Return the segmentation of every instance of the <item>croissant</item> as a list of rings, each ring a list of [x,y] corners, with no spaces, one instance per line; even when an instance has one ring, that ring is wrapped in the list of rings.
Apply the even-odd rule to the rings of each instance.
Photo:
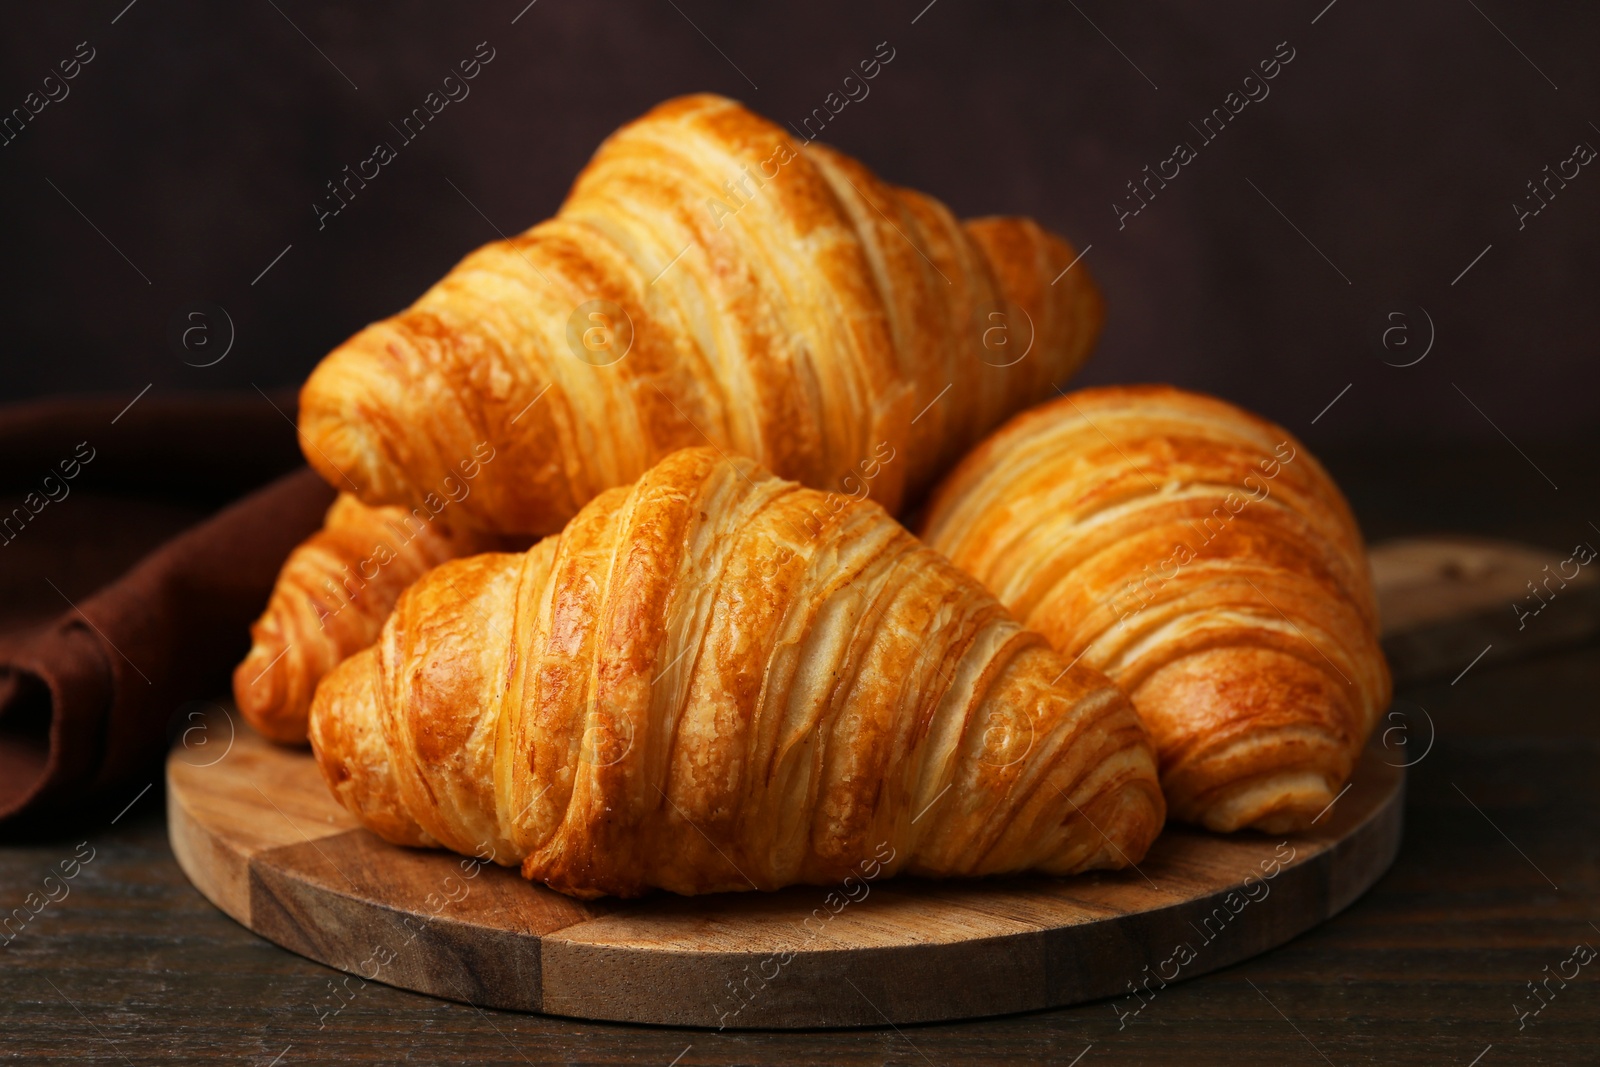
[[[264,613],[251,627],[252,647],[233,675],[234,700],[248,721],[263,735],[283,743],[304,744],[312,694],[321,678],[348,655],[373,643],[400,593],[424,572],[445,560],[499,546],[498,539],[453,524],[447,514],[435,514],[421,507],[409,512],[397,507],[369,508],[347,494],[341,494],[327,512],[323,528],[288,555]]]
[[[863,485],[892,512],[1007,416],[1042,397],[1081,364],[1100,326],[1101,299],[1071,247],[1026,218],[987,218],[960,223],[933,198],[885,184],[858,162],[816,143],[798,144],[777,126],[720,96],[694,95],[666,102],[604,141],[554,218],[470,254],[408,310],[359,332],[322,360],[302,390],[299,419],[305,456],[334,485],[350,484],[369,505],[411,504],[487,452],[477,490],[461,507],[466,520],[487,531],[552,534],[603,489],[630,483],[675,448],[710,444],[810,486],[853,493]]]
[[[440,846],[521,867],[524,876],[576,897],[635,896],[653,887],[688,894],[837,882],[864,863],[889,872],[958,877],[1030,870],[1060,874],[1137,863],[1165,817],[1152,748],[1127,699],[1099,673],[1069,664],[971,579],[910,535],[875,503],[807,489],[705,447],[672,453],[632,486],[604,491],[562,531],[521,554],[490,553],[443,564],[405,591],[378,641],[331,672],[315,694],[309,736],[332,793],[371,830],[399,845]]]
[[[1380,647],[1375,600],[1358,528],[1344,499],[1319,463],[1287,431],[1219,400],[1159,385],[1081,390],[1019,416],[977,448],[935,492],[924,527],[927,541],[985,584],[1026,623],[1047,635],[1061,653],[1105,672],[1129,694],[1159,749],[1163,787],[1173,817],[1221,831],[1250,827],[1274,833],[1306,828],[1335,801],[1392,689]]]

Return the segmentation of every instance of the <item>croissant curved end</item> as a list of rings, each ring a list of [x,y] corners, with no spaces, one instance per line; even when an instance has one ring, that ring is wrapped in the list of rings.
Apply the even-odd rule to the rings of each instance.
[[[318,685],[310,714],[309,739],[325,782],[336,798],[371,830],[392,843],[417,847],[437,847],[439,843],[422,829],[398,800],[374,690],[377,677],[377,649],[371,647],[345,660]]]
[[[1042,382],[1041,395],[1049,395],[1051,385],[1074,375],[1089,355],[1104,321],[1104,300],[1090,272],[1079,263],[1083,255],[1062,237],[1043,228],[1032,218],[1016,216],[987,216],[964,221],[963,228],[987,256],[1002,296],[1027,310],[1034,320],[1031,325],[1047,350],[1056,353],[1047,368],[1049,381]]]
[[[1307,829],[1320,812],[1325,811],[1335,798],[1335,792],[1321,774],[1309,770],[1298,772],[1281,772],[1261,781],[1236,789],[1230,796],[1218,800],[1196,820],[1209,829],[1224,833],[1249,828],[1268,834],[1294,833]]]
[[[1224,646],[1184,656],[1158,669],[1130,694],[1153,730],[1164,739],[1163,781],[1175,817],[1224,833],[1249,827],[1269,834],[1305,830],[1330,805],[1353,769],[1353,754],[1364,735],[1356,695],[1322,669],[1283,651]]]
[[[303,676],[306,670],[300,653],[292,646],[286,647],[280,635],[253,633],[253,644],[247,656],[235,668],[232,681],[235,702],[244,716],[256,730],[273,741],[283,744],[304,745],[306,741],[303,708],[310,694],[295,693],[296,679]]]
[[[409,483],[399,476],[400,445],[409,435],[399,422],[412,403],[405,394],[409,381],[390,358],[383,358],[390,330],[385,323],[368,327],[318,363],[301,390],[299,400],[299,426],[302,451],[308,463],[333,487],[352,492],[368,505],[409,503],[413,495]]]

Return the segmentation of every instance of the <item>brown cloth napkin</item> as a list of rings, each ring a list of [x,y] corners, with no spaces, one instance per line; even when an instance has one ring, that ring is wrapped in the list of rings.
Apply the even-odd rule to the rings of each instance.
[[[247,496],[162,545],[117,580],[77,602],[52,623],[0,640],[0,822],[62,816],[112,792],[155,777],[169,740],[169,721],[186,701],[226,694],[230,670],[248,649],[248,624],[262,611],[280,565],[292,548],[317,528],[335,492],[303,466]],[[106,430],[100,451],[133,466],[131,456],[168,449],[186,420],[191,428],[212,426],[220,413],[214,400],[199,408],[168,408],[160,433],[134,435],[125,427],[120,440]],[[267,450],[277,456],[293,445],[293,429],[258,398],[257,402],[270,416],[259,425],[280,438]],[[62,411],[39,421],[37,434],[18,435],[32,441],[55,437],[82,412]],[[39,414],[35,404],[23,419],[16,409],[0,414],[0,440]],[[56,456],[63,442],[50,440],[39,453]],[[189,453],[201,451],[191,435]]]
[[[155,765],[168,744],[168,719],[184,701],[226,692],[230,668],[248,651],[248,624],[261,612],[279,568],[290,550],[318,527],[335,494],[313,471],[307,469],[285,476],[162,546],[119,580],[82,601],[51,624],[0,649],[0,820],[58,801],[69,807],[128,782]]]

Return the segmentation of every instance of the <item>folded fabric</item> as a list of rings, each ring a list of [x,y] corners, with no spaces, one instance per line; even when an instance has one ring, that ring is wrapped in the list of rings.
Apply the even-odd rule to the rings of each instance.
[[[265,602],[280,565],[291,549],[319,526],[335,492],[304,467],[262,488],[163,545],[123,576],[36,631],[10,636],[0,647],[0,821],[36,816],[43,810],[76,810],[114,791],[154,777],[169,740],[169,721],[186,701],[226,694],[230,669],[248,648],[248,626]]]

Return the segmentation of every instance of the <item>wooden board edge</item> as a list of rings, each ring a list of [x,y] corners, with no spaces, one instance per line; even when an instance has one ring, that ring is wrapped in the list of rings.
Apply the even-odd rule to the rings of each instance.
[[[547,935],[543,948],[543,1012],[583,1019],[715,1029],[783,1029],[863,1027],[979,1018],[1116,998],[1160,970],[1198,922],[1208,925],[1218,913],[1242,915],[1255,906],[1254,936],[1208,939],[1192,965],[1182,967],[1171,981],[1195,978],[1279,947],[1345,909],[1381,878],[1397,857],[1403,832],[1404,775],[1387,797],[1340,841],[1279,873],[1259,903],[1228,912],[1228,890],[1103,922],[942,944],[812,951],[778,967],[769,953],[653,951],[571,944]],[[706,967],[723,981],[724,998],[700,998],[683,991],[706,986],[672,973],[674,967]],[[876,976],[911,973],[945,993],[944,999],[896,995],[894,984]],[[1112,973],[1094,962],[1110,957],[1131,959],[1139,965]],[[762,977],[775,966],[779,973],[767,982]]]
[[[1352,905],[1386,874],[1397,858],[1403,843],[1408,780],[1406,769],[1402,768],[1392,795],[1370,814],[1358,830],[1347,835],[1324,853],[1331,868],[1329,879],[1330,887],[1328,907],[1324,919],[1332,918]],[[1361,861],[1352,858],[1359,853],[1367,853]]]
[[[190,809],[188,793],[174,781],[174,765],[170,759],[165,769],[169,845],[180,868],[191,883],[206,899],[247,929],[253,929],[249,887],[248,858],[207,827],[203,819]]]
[[[542,944],[539,936],[507,930],[491,930],[444,915],[424,916],[293,877],[279,862],[288,854],[316,846],[310,843],[266,850],[252,858],[247,868],[252,931],[281,947],[360,979],[482,1007],[542,1012]],[[450,961],[450,974],[440,968],[439,961]]]
[[[279,846],[250,855],[211,830],[191,791],[175,786],[175,767],[167,767],[169,839],[179,866],[206,898],[250,930],[296,953],[367,980],[472,1004],[594,1020],[731,1029],[842,1028],[994,1016],[1121,996],[1163,963],[1182,926],[1217,913],[1229,890],[1098,923],[992,936],[947,944],[816,950],[794,957],[775,993],[742,1000],[733,985],[766,993],[771,953],[644,950],[568,943],[558,927],[540,935],[485,931],[478,925],[439,917],[417,932],[412,912],[295,881],[272,861],[274,853],[317,847],[314,843]],[[1405,776],[1401,770],[1384,797],[1329,846],[1277,875],[1285,880],[1255,907],[1251,934],[1211,946],[1174,981],[1204,974],[1277,947],[1348,907],[1392,865],[1402,840]],[[730,998],[721,1002],[704,991],[720,979]],[[1124,961],[1116,972],[1093,965],[1095,959]],[[415,941],[428,951],[403,953]]]

